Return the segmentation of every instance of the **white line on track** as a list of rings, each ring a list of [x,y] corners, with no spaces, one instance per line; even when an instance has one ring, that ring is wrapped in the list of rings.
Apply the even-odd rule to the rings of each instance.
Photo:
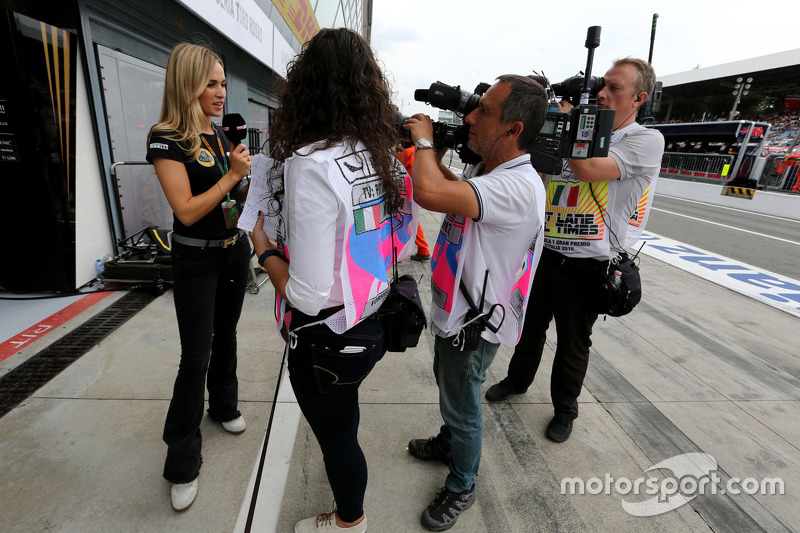
[[[727,210],[768,218],[772,218],[796,224],[800,224],[800,219],[792,219],[790,218],[744,210],[726,206],[719,205],[711,203],[688,199],[676,196],[662,195],[656,195],[675,200],[679,200],[684,202],[697,204],[714,208]]]
[[[678,216],[705,223],[720,226],[726,228],[751,234],[758,236],[772,239],[800,246],[800,242],[781,238],[766,234],[756,232],[732,226],[695,217],[659,208],[652,207],[651,210],[662,212],[673,215]]]

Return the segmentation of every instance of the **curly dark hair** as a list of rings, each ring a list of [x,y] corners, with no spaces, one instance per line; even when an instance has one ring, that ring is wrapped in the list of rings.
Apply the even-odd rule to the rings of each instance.
[[[344,141],[354,149],[358,139],[365,145],[372,157],[372,165],[384,184],[390,208],[396,212],[402,203],[395,177],[397,172],[396,160],[391,151],[399,139],[396,127],[396,112],[391,102],[389,87],[369,45],[358,33],[345,28],[321,29],[306,45],[303,51],[289,63],[286,79],[280,89],[280,108],[275,111],[269,129],[270,156],[282,163],[299,149],[313,143],[321,142],[311,150],[325,149]],[[284,192],[282,182],[277,187],[274,197],[279,210]]]

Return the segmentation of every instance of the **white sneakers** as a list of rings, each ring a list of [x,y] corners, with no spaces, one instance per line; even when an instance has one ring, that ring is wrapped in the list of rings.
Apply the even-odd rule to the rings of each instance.
[[[230,433],[234,434],[238,434],[243,433],[246,429],[246,424],[242,416],[240,416],[237,418],[226,422],[222,422],[223,428]]]
[[[365,533],[367,530],[367,520],[365,515],[362,521],[355,525],[350,527],[339,527],[336,523],[335,510],[328,513],[321,514],[314,518],[305,519],[297,523],[295,527],[295,533]]]
[[[180,484],[172,484],[171,491],[171,501],[173,509],[179,512],[187,509],[194,503],[198,489],[198,481],[196,479],[188,483]]]
[[[171,500],[172,506],[175,511],[183,511],[189,508],[195,501],[198,489],[198,481],[196,479],[188,483],[180,484],[172,484],[171,491]],[[241,415],[235,419],[222,423],[223,428],[230,433],[235,434],[243,433],[246,429],[246,423]],[[349,529],[341,531],[351,531]]]

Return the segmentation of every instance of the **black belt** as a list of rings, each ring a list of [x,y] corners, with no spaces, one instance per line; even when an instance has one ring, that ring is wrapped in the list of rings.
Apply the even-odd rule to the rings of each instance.
[[[607,267],[609,261],[607,259],[587,258],[571,257],[551,249],[544,247],[542,251],[541,260],[550,263],[554,263],[582,269],[601,269]]]
[[[183,245],[199,247],[217,247],[226,248],[235,244],[243,237],[245,236],[245,232],[239,229],[238,233],[226,239],[200,239],[188,237],[176,234],[172,234],[172,240]]]

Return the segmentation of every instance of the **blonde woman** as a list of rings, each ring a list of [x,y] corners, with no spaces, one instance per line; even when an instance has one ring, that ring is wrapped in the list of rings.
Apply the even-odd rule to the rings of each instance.
[[[243,144],[233,147],[221,130],[212,123],[212,117],[221,117],[226,95],[226,81],[223,63],[218,55],[204,46],[182,43],[174,48],[168,60],[160,121],[150,129],[147,160],[152,163],[166,197],[174,213],[172,245],[174,300],[181,344],[180,365],[164,427],[163,438],[168,447],[163,475],[171,484],[171,504],[176,511],[183,511],[193,504],[197,493],[199,469],[202,463],[200,426],[204,407],[204,388],[208,389],[209,416],[230,433],[242,433],[247,427],[238,409],[237,352],[236,330],[242,307],[248,274],[250,251],[245,234],[235,227],[235,208],[241,205],[239,194],[243,177],[247,175],[250,165],[249,153]]]

